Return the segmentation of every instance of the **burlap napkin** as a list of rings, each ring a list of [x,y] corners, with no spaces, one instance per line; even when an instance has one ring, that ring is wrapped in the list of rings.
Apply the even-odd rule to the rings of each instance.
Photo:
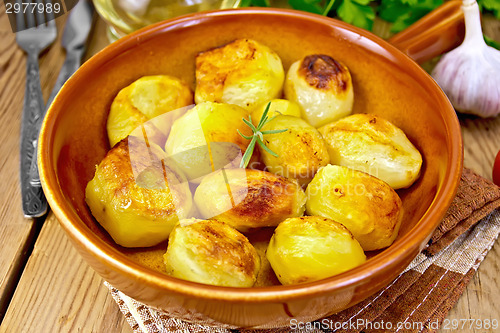
[[[500,234],[500,209],[494,210],[500,206],[500,188],[466,168],[462,176],[457,195],[441,224],[432,237],[426,249],[414,259],[410,265],[388,286],[363,302],[330,317],[306,324],[301,323],[299,331],[316,332],[397,332],[436,332],[448,312],[456,302],[486,255]],[[130,298],[106,283],[112,295],[135,333],[192,332],[212,332],[231,333],[235,330],[190,324],[174,318],[170,318],[160,311],[146,306]],[[273,333],[294,331],[299,326],[291,322],[290,328],[266,330]]]

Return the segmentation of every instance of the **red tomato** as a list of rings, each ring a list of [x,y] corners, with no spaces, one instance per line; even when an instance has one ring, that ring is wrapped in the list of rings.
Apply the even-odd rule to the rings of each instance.
[[[500,149],[498,153],[497,153],[493,167],[492,174],[493,181],[496,185],[500,186]]]

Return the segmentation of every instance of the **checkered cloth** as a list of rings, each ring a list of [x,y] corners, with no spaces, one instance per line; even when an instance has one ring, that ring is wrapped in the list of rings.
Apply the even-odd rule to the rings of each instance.
[[[394,281],[374,295],[360,303],[337,314],[309,323],[300,323],[301,331],[314,332],[435,332],[465,289],[468,283],[500,234],[500,194],[500,188],[469,170],[465,168],[457,195],[441,224],[434,233],[428,245]],[[230,328],[207,326],[188,323],[169,316],[161,311],[137,302],[106,283],[113,297],[135,333],[205,332],[214,333],[234,333]],[[298,325],[292,321],[290,327],[279,329],[265,330],[273,333],[293,331]],[[261,331],[245,330],[245,332],[263,332]]]

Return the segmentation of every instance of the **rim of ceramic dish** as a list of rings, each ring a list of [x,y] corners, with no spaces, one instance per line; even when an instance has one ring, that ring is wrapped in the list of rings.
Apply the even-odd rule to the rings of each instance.
[[[143,266],[133,261],[94,234],[82,221],[72,222],[80,219],[74,210],[67,204],[59,186],[52,157],[52,149],[46,149],[54,140],[53,128],[58,116],[53,105],[48,111],[41,132],[39,150],[39,159],[42,185],[52,210],[72,240],[79,243],[95,258],[122,274],[147,284],[156,289],[212,300],[256,302],[260,302],[296,299],[335,291],[347,287],[355,287],[363,283],[364,278],[383,275],[387,271],[395,270],[399,273],[405,268],[398,258],[408,251],[419,252],[421,244],[427,241],[433,231],[439,224],[456,193],[462,170],[463,158],[463,148],[459,121],[450,102],[434,80],[416,63],[389,43],[369,32],[334,19],[295,10],[271,8],[246,8],[213,11],[191,14],[155,24],[137,31],[108,46],[89,59],[67,82],[65,86],[72,86],[80,77],[119,54],[133,48],[142,42],[168,31],[174,31],[193,24],[199,24],[221,16],[246,15],[277,16],[287,17],[322,25],[333,25],[367,38],[389,52],[401,62],[419,74],[419,79],[424,81],[439,96],[438,100],[442,118],[447,127],[448,139],[446,143],[449,154],[449,162],[443,175],[443,181],[429,207],[416,225],[388,248],[361,265],[344,273],[318,281],[295,285],[245,288],[222,287],[197,283],[171,277]],[[61,94],[56,97],[54,105],[62,98],[66,89],[62,87]]]

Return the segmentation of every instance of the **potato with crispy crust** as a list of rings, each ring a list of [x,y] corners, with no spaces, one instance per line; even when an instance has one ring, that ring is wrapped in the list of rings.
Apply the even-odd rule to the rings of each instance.
[[[402,201],[396,192],[386,183],[381,180],[366,173],[341,166],[328,165],[320,170],[308,186],[306,192],[307,197],[306,210],[308,215],[316,215],[329,218],[346,226],[359,242],[365,251],[377,250],[391,245],[397,236],[401,223],[403,215]]]
[[[167,273],[175,277],[195,282],[213,285],[232,287],[252,287],[256,281],[260,266],[260,259],[256,250],[246,237],[228,225],[218,221],[212,221],[193,219],[187,219],[179,222],[170,235],[167,250],[164,257]]]
[[[192,197],[188,184],[183,176],[171,162],[167,161],[161,148],[149,142],[149,150],[145,143],[138,138],[132,136],[121,141],[111,149],[96,168],[95,175],[86,187],[86,201],[94,217],[118,244],[125,247],[144,247],[153,246],[167,239],[174,225],[181,219],[186,218],[192,207]]]
[[[285,285],[315,281],[342,273],[359,265],[366,261],[366,257],[359,243],[345,226],[330,219],[318,216],[307,216],[286,219],[277,226],[266,250],[266,256],[280,282]]]
[[[248,147],[249,141],[241,136],[238,131],[247,136],[252,135],[252,130],[241,120],[248,117],[248,112],[244,109],[235,105],[221,103],[205,102],[197,105],[174,122],[165,145],[165,150],[169,157],[173,158],[189,180],[194,183],[199,183],[204,176],[227,165],[232,163],[238,166],[242,156]]]
[[[145,76],[140,78],[121,90],[113,100],[107,122],[107,131],[110,145],[113,146],[127,136],[135,129],[146,123],[147,130],[150,135],[150,141],[163,145],[168,133],[163,133],[163,127],[168,128],[168,126],[156,126],[151,120],[167,112],[174,110],[193,104],[193,93],[187,84],[181,80],[171,76],[165,75],[157,75],[153,76]]]
[[[288,129],[285,132],[273,134],[267,134],[263,136],[264,142],[269,149],[278,155],[278,158],[273,155],[259,146],[259,150],[267,171],[292,179],[296,179],[301,186],[306,186],[313,178],[318,169],[328,164],[330,160],[325,143],[317,129],[310,125],[303,119],[292,116],[279,115],[264,126],[263,131],[273,130]]]
[[[205,177],[196,190],[194,198],[195,203],[203,217],[221,221],[243,232],[258,228],[275,226],[288,217],[302,216],[306,198],[303,190],[296,182],[268,172],[248,169],[224,169]]]
[[[411,186],[419,176],[422,163],[422,157],[420,153],[406,136],[404,132],[387,120],[379,116],[368,114],[355,114],[324,126],[319,129],[327,145],[331,163],[346,166],[358,170],[366,172],[383,180],[395,189],[405,188]]]
[[[202,52],[196,56],[196,69],[195,74],[196,78],[195,99],[197,104],[206,101],[234,104],[244,108],[250,110],[270,100],[281,96],[285,73],[281,60],[277,54],[268,47],[250,39],[239,39],[223,46]]]
[[[320,54],[315,54],[307,56],[291,65],[287,73],[284,86],[284,94],[286,98],[299,104],[302,112],[302,118],[314,127],[318,127],[351,114],[354,101],[354,91],[351,76],[348,69],[345,65],[329,56]]]

